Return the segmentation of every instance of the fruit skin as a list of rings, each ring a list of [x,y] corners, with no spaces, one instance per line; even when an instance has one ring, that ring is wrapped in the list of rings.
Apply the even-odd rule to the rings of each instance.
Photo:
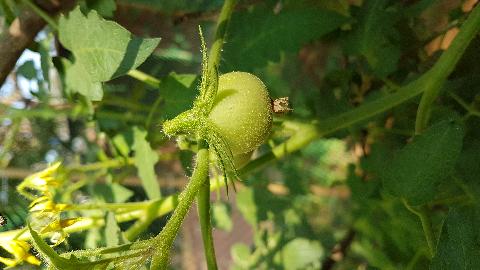
[[[267,89],[261,80],[254,75],[246,72],[232,72],[221,75],[219,78],[217,95],[215,99],[213,107],[209,115],[209,119],[213,122],[219,133],[225,141],[234,155],[241,154],[253,151],[267,139],[270,133],[272,125],[272,107],[270,98]]]
[[[235,167],[236,169],[240,169],[244,167],[251,159],[253,152],[254,151],[252,151],[240,154],[238,154],[233,156]]]

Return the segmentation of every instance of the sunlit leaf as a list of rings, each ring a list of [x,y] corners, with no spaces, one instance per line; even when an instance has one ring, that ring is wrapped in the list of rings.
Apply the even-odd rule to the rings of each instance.
[[[138,170],[138,174],[142,182],[143,187],[147,195],[151,199],[157,199],[161,197],[160,191],[160,187],[155,173],[154,166],[158,160],[158,155],[151,147],[148,141],[146,140],[147,132],[137,127],[134,127],[134,138],[133,149],[135,152],[134,163]]]
[[[93,100],[97,100],[101,99],[100,83],[125,74],[130,70],[139,66],[151,54],[158,44],[160,40],[159,38],[145,39],[136,37],[115,22],[104,20],[94,11],[89,12],[86,16],[81,13],[80,8],[76,8],[66,16],[62,16],[59,21],[59,38],[62,44],[73,53],[75,59],[72,67],[73,71],[67,72],[67,80],[74,91],[78,92]]]

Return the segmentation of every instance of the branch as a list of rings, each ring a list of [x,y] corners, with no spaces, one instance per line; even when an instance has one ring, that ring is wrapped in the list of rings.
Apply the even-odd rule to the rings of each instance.
[[[43,29],[46,24],[44,19],[30,8],[26,8],[21,11],[19,16],[15,19],[7,30],[0,35],[0,85],[2,85],[9,74],[14,67],[18,59],[26,48],[30,46],[37,34]],[[75,1],[73,0],[63,0],[61,1],[50,2],[41,6],[37,4],[41,9],[51,16],[56,16],[60,12],[72,8]]]

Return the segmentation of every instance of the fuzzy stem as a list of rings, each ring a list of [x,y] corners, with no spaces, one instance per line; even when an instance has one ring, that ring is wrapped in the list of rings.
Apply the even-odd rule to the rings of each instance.
[[[154,253],[151,265],[151,270],[162,270],[167,269],[169,261],[170,250],[173,244],[173,242],[180,228],[182,223],[202,185],[204,185],[206,180],[208,179],[209,159],[209,152],[208,147],[205,142],[201,141],[199,144],[199,150],[197,154],[197,159],[195,169],[189,182],[179,197],[179,203],[173,214],[161,232],[155,238]]]

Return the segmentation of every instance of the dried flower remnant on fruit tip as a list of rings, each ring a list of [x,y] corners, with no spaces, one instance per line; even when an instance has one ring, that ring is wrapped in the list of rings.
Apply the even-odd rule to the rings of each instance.
[[[3,226],[7,224],[7,220],[6,217],[4,217],[0,212],[0,226]]]
[[[289,97],[282,97],[274,100],[272,100],[272,102],[273,112],[277,114],[284,114],[293,111],[293,110],[294,109],[290,108]]]

